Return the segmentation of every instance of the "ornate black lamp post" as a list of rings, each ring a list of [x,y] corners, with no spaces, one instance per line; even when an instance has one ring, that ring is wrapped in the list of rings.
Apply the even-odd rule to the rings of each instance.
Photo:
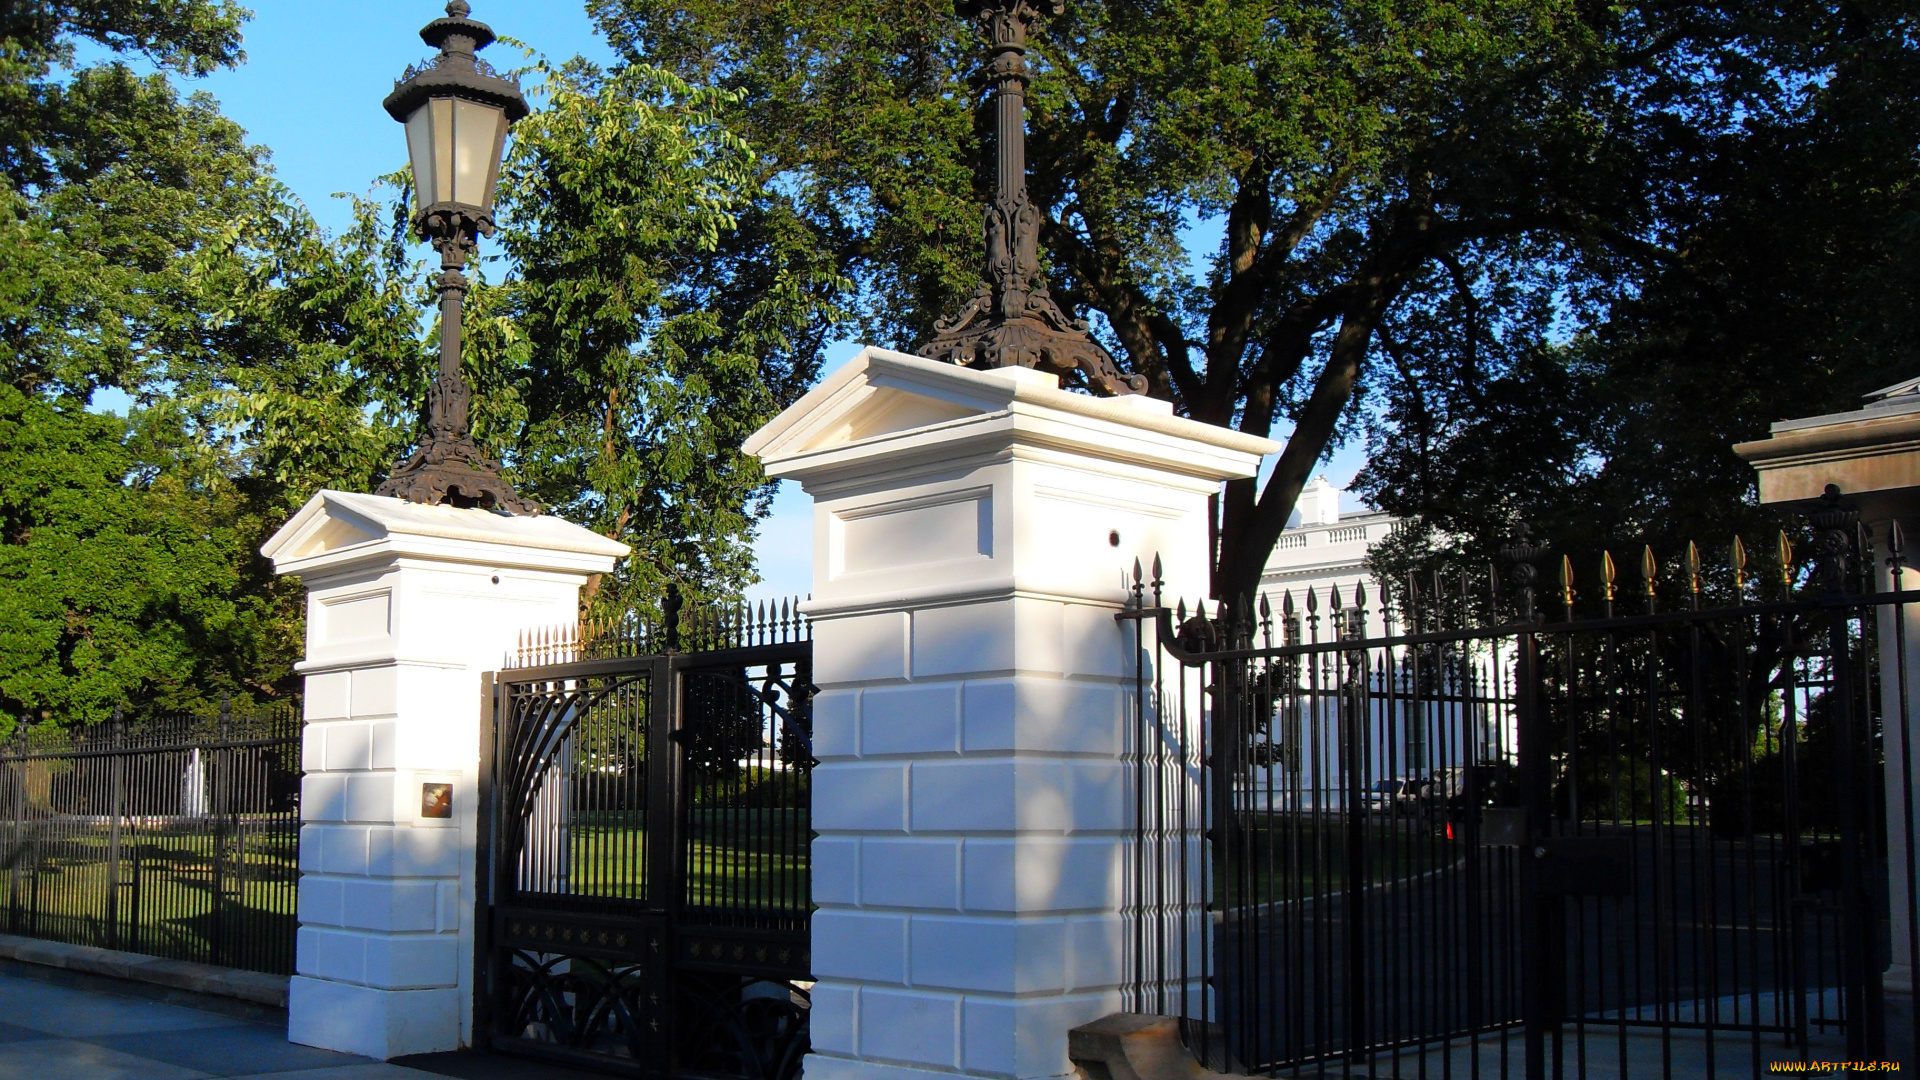
[[[1144,377],[1122,375],[1110,354],[1091,338],[1086,321],[1068,318],[1040,283],[1037,241],[1041,211],[1028,197],[1025,157],[1025,92],[1029,77],[1025,57],[1028,32],[1041,14],[1059,14],[1065,0],[958,0],[957,13],[978,23],[987,41],[988,72],[995,115],[995,190],[984,216],[986,281],[952,318],[940,320],[927,350],[936,359],[982,368],[1021,366],[1064,375],[1078,368],[1095,393],[1114,395],[1144,392]]]
[[[494,233],[493,200],[508,128],[530,111],[516,83],[497,76],[476,54],[496,37],[486,24],[469,18],[470,6],[463,0],[452,0],[446,7],[447,16],[430,22],[419,34],[441,53],[426,65],[409,69],[384,102],[387,112],[404,124],[416,191],[415,229],[441,254],[441,271],[437,282],[441,311],[439,371],[428,393],[429,431],[415,451],[375,493],[419,502],[538,514],[538,505],[518,495],[499,474],[499,467],[469,436],[470,391],[461,374],[462,305],[469,281],[461,270],[481,237]]]

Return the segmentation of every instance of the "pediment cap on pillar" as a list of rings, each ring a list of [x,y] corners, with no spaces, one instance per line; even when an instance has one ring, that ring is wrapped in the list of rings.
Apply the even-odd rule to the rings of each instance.
[[[627,546],[559,517],[511,515],[485,510],[423,505],[385,496],[322,489],[260,548],[279,574],[307,574],[348,569],[368,561],[406,556],[430,560],[589,574],[607,573],[630,550]]]
[[[1869,524],[1897,518],[1910,523],[1920,512],[1920,397],[1913,379],[1871,394],[1865,407],[1855,411],[1786,420],[1773,424],[1768,438],[1734,444],[1733,451],[1756,470],[1761,504],[1809,504],[1820,498],[1828,484],[1835,485],[1860,506]]]
[[[744,450],[759,457],[769,475],[803,481],[874,469],[874,458],[884,455],[901,462],[957,456],[996,445],[1028,444],[1161,469],[1210,482],[1257,474],[1262,456],[1281,450],[1277,442],[1172,415],[1170,403],[1142,396],[1099,398],[1060,389],[1056,376],[1024,369],[980,371],[870,346],[745,441]]]

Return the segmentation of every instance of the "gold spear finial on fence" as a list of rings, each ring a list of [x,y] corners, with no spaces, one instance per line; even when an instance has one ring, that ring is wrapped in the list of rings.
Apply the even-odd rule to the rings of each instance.
[[[1686,562],[1689,590],[1692,605],[1697,609],[1701,588],[1700,574],[1701,566],[1701,559],[1696,543],[1689,539],[1686,551]]]
[[[1747,554],[1741,539],[1737,534],[1733,538],[1731,550],[1731,559],[1736,590],[1736,603],[1744,588],[1744,573],[1747,563]]]
[[[1643,579],[1644,595],[1649,611],[1653,609],[1657,594],[1656,579],[1658,564],[1650,545],[1644,545],[1641,563],[1641,571]]]
[[[1780,530],[1777,539],[1777,550],[1780,567],[1780,579],[1784,593],[1790,596],[1793,584],[1793,545],[1784,530]]]
[[[1563,554],[1560,564],[1560,588],[1562,604],[1565,611],[1565,620],[1569,622],[1573,621],[1573,604],[1576,593],[1573,588],[1573,573],[1570,557]]]

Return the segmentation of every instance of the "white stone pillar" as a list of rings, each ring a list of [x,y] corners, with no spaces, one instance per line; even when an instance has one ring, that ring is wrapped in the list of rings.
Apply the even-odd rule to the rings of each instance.
[[[453,1049],[472,1044],[476,796],[488,673],[499,669],[523,629],[571,624],[577,617],[578,592],[590,575],[607,572],[626,547],[561,519],[423,506],[380,496],[322,491],[262,547],[280,574],[299,574],[308,591],[306,676],[297,962],[290,988],[289,1037],[292,1041],[379,1058]],[[451,786],[450,817],[426,816],[429,784]]]
[[[1910,890],[1915,886],[1908,863],[1909,817],[1913,810],[1913,787],[1920,787],[1920,760],[1907,744],[1907,735],[1920,735],[1920,604],[1882,605],[1876,613],[1877,623],[1888,846],[1890,963],[1882,982],[1888,994],[1912,995],[1914,982],[1908,912]],[[1864,515],[1872,531],[1876,554],[1875,587],[1884,592],[1920,589],[1920,573],[1908,567],[1896,575],[1887,560],[1893,522],[1883,501]],[[1908,521],[1915,521],[1915,540],[1920,540],[1920,515],[1902,516],[1900,523],[1904,532]],[[1903,499],[1901,509],[1912,510],[1915,499]]]
[[[1871,394],[1859,410],[1774,423],[1768,438],[1737,444],[1733,450],[1756,468],[1762,503],[1810,508],[1831,484],[1862,509],[1861,521],[1872,530],[1876,549],[1875,583],[1878,589],[1915,588],[1917,575],[1909,569],[1897,581],[1885,563],[1892,522],[1897,521],[1910,533],[1909,550],[1920,536],[1920,394],[1913,379]],[[1883,982],[1888,993],[1910,998],[1914,985],[1907,913],[1908,897],[1919,884],[1906,860],[1911,793],[1904,781],[1909,770],[1920,783],[1920,749],[1904,745],[1902,719],[1910,729],[1920,725],[1920,605],[1884,606],[1877,612],[1886,789],[1891,957]],[[1888,1026],[1893,1033],[1908,1029],[1904,1021]]]
[[[1021,369],[982,372],[869,348],[748,441],[771,475],[797,479],[816,500],[813,601],[816,769],[813,776],[814,975],[807,1080],[874,1080],[933,1072],[1009,1079],[1067,1074],[1066,1032],[1120,1008],[1127,936],[1121,917],[1130,815],[1133,628],[1116,623],[1134,561],[1162,557],[1170,594],[1203,595],[1208,577],[1207,501],[1224,478],[1252,475],[1272,442],[1173,417],[1167,404],[1145,398],[1096,399],[1059,390],[1055,377]]]

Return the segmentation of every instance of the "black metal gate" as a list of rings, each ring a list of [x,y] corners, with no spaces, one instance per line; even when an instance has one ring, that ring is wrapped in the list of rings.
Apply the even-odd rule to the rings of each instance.
[[[1761,1076],[1777,1061],[1879,1061],[1886,1057],[1880,978],[1893,954],[1920,961],[1909,897],[1900,941],[1889,940],[1883,726],[1907,745],[1905,708],[1883,715],[1879,647],[1920,593],[1873,591],[1874,552],[1850,523],[1822,525],[1826,564],[1808,579],[1785,540],[1763,575],[1737,546],[1716,571],[1690,546],[1665,574],[1649,550],[1626,576],[1602,553],[1584,598],[1576,594],[1572,564],[1523,539],[1507,547],[1508,574],[1438,572],[1371,599],[1363,588],[1262,598],[1228,609],[1166,610],[1153,580],[1136,586],[1141,668],[1133,1007],[1183,1017],[1187,1041],[1211,1067],[1239,1072],[1387,1076]],[[1894,790],[1895,821],[1912,822],[1911,794]],[[1893,854],[1912,881],[1910,844]]]
[[[588,625],[527,642],[518,666],[496,676],[493,731],[484,768],[477,1031],[493,1051],[565,1060],[632,1075],[788,1080],[797,1074],[807,1043],[810,887],[811,647],[804,621],[791,606],[681,616],[669,598],[669,628]]]

